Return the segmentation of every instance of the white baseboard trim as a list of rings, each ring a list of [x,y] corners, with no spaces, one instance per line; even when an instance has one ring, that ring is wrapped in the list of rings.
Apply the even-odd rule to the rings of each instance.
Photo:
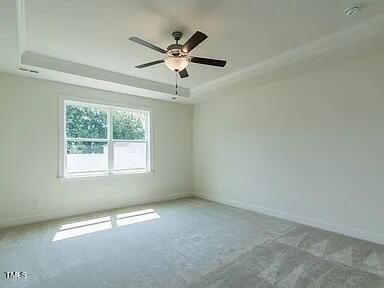
[[[131,206],[149,204],[153,203],[173,200],[180,199],[193,196],[195,193],[192,191],[186,191],[188,192],[177,193],[158,196],[154,196],[135,198],[130,199],[124,202],[124,203],[104,205],[98,205],[97,207],[89,208],[91,207],[72,209],[65,209],[52,212],[26,216],[17,217],[5,219],[0,219],[0,229],[3,228],[16,226],[21,225],[34,223],[44,221],[58,219],[68,217],[76,216],[89,213],[95,213],[104,211],[114,209],[122,208]]]
[[[318,219],[301,216],[286,212],[280,211],[273,209],[262,207],[252,204],[233,200],[212,195],[205,194],[195,191],[194,196],[197,197],[226,205],[244,209],[275,217],[310,226],[317,228],[352,237],[376,243],[384,245],[384,235],[372,232],[365,231],[358,229],[328,222]]]

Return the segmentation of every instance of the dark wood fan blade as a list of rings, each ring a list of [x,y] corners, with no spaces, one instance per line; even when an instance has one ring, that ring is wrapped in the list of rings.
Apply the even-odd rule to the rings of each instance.
[[[186,67],[185,69],[179,72],[179,74],[181,78],[185,78],[189,76],[188,71],[187,73]]]
[[[163,58],[162,60],[158,60],[154,61],[139,65],[135,66],[135,68],[143,68],[154,65],[159,64],[164,62]]]
[[[192,57],[190,61],[194,63],[202,64],[207,65],[222,67],[224,67],[226,65],[226,61],[222,60],[213,59],[197,57]]]
[[[144,46],[153,50],[157,51],[161,53],[166,53],[166,50],[163,49],[148,42],[137,37],[131,37],[128,39],[136,43]]]
[[[182,49],[183,51],[188,53],[198,45],[206,39],[209,37],[205,34],[199,31],[196,31],[191,37],[182,47]]]

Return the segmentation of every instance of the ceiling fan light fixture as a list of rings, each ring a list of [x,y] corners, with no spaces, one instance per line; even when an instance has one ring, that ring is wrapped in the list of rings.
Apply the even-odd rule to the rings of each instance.
[[[189,63],[189,59],[186,57],[169,57],[169,56],[165,58],[164,61],[167,67],[171,70],[175,72],[179,72],[183,70],[187,67]]]
[[[169,45],[166,50],[137,37],[131,37],[129,38],[131,41],[143,46],[161,53],[164,55],[163,59],[153,61],[139,65],[135,66],[136,68],[140,69],[163,63],[167,64],[166,65],[171,71],[176,72],[176,83],[177,81],[177,77],[184,78],[189,77],[189,73],[186,69],[190,62],[196,64],[200,64],[209,66],[222,67],[226,66],[226,61],[216,59],[206,58],[191,56],[190,53],[192,50],[209,37],[200,31],[196,31],[183,45],[179,44],[179,41],[182,37],[182,32],[176,31],[171,34],[176,42],[176,43]],[[177,82],[176,85],[177,88]]]

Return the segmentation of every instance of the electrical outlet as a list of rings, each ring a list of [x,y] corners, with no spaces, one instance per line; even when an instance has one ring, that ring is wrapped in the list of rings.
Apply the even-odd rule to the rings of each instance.
[[[38,205],[38,199],[37,198],[33,198],[32,200],[32,204],[33,208],[36,208]]]

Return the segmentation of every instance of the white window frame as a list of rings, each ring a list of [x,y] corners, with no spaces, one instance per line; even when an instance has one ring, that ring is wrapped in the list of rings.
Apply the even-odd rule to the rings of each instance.
[[[59,178],[65,179],[97,177],[102,176],[113,176],[125,174],[141,174],[152,173],[153,161],[153,147],[152,126],[153,128],[152,110],[147,107],[140,107],[132,105],[128,105],[119,103],[106,102],[89,100],[89,99],[76,98],[65,96],[60,96],[59,131]],[[91,172],[68,173],[67,170],[67,141],[78,139],[76,138],[66,138],[66,105],[70,103],[84,106],[99,107],[107,110],[107,124],[107,133],[108,137],[107,139],[79,138],[78,140],[84,141],[101,142],[107,142],[108,150],[108,167],[107,172]],[[145,140],[135,140],[113,139],[113,130],[112,111],[114,110],[126,111],[146,113],[146,120],[145,124],[146,138]],[[146,169],[136,169],[114,170],[114,151],[113,147],[116,142],[136,142],[146,143],[146,157],[147,161],[146,165]]]

